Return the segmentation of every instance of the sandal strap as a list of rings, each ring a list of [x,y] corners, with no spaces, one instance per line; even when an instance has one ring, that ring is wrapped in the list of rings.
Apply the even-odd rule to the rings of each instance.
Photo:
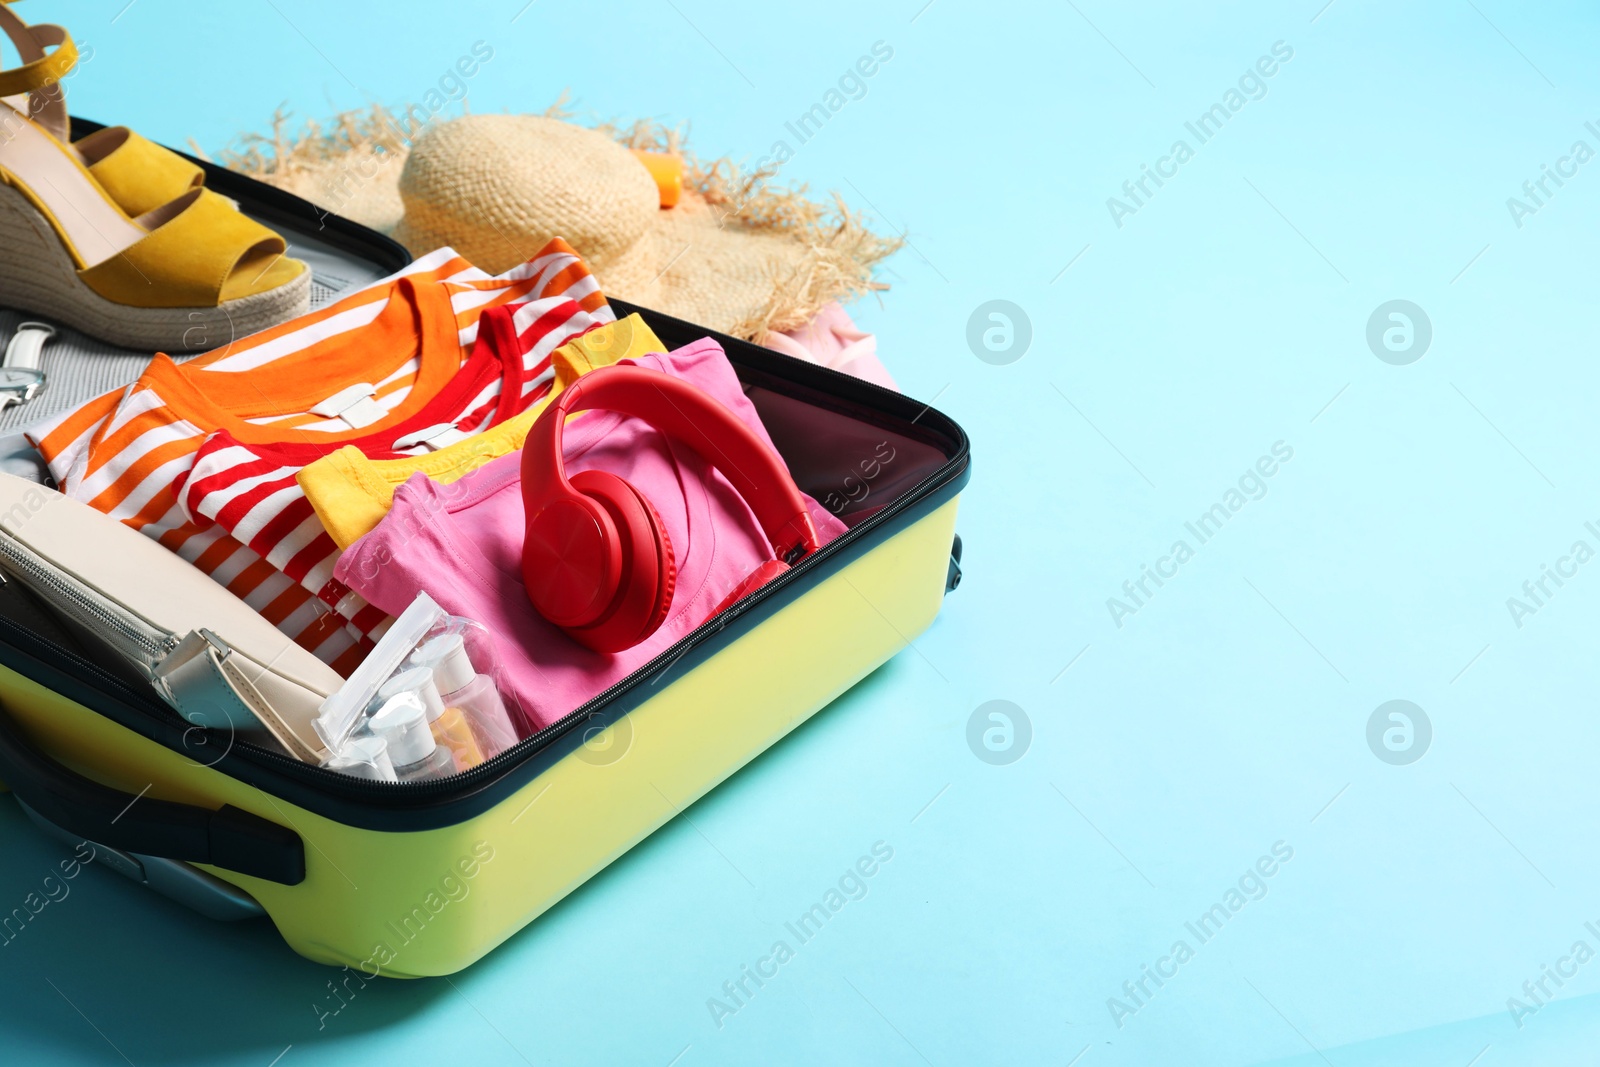
[[[169,150],[146,139],[129,129],[116,148],[88,166],[89,172],[109,195],[129,216],[137,217],[176,199],[189,190],[203,183],[204,173],[201,168]]]
[[[60,81],[77,63],[78,51],[69,33],[59,25],[45,24],[29,27],[11,10],[8,0],[0,0],[0,27],[15,46],[23,61],[21,66],[0,72],[0,98],[29,95],[29,117],[37,121],[64,143],[67,139],[68,117]],[[54,51],[46,53],[54,45]]]
[[[230,200],[202,187],[140,220],[157,224],[148,234],[115,256],[80,271],[79,275],[97,294],[116,303],[141,307],[214,307],[218,305],[223,285],[248,254],[283,254],[288,248],[282,237],[236,210]],[[171,209],[170,217],[159,219]]]

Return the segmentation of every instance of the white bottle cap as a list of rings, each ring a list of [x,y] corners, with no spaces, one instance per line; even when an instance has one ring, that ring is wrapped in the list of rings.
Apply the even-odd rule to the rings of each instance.
[[[396,674],[378,690],[377,701],[380,707],[391,698],[403,692],[414,692],[421,701],[427,713],[427,719],[430,723],[438,719],[446,709],[435,681],[435,671],[428,667],[414,667]]]
[[[388,699],[370,719],[369,726],[374,734],[385,741],[392,764],[398,769],[424,760],[434,752],[436,744],[428,723],[426,710],[420,698],[412,692],[402,692]]]
[[[446,633],[424,642],[411,657],[412,663],[425,663],[433,667],[435,684],[439,692],[447,694],[462,689],[473,681],[477,673],[466,651],[463,638],[460,634]]]

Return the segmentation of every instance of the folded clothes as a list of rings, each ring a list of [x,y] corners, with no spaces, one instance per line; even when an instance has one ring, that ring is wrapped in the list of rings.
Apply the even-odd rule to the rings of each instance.
[[[440,461],[440,452],[408,459],[405,449],[447,442],[464,456],[480,456],[485,446],[505,453],[521,445],[515,425],[509,434],[500,431],[509,418],[528,425],[556,394],[589,367],[566,357],[558,363],[550,348],[583,320],[573,302],[561,300],[495,306],[483,312],[471,359],[440,393],[417,414],[379,434],[345,443],[246,444],[224,430],[206,440],[179,491],[180,504],[193,522],[212,521],[338,612],[366,637],[377,637],[390,617],[353,594],[332,576],[342,546],[330,535],[297,478],[305,466],[326,457],[331,449],[377,457],[409,468],[449,471],[453,460]],[[609,322],[583,336],[606,332],[590,344],[597,353],[610,352],[609,337],[618,324]],[[493,426],[487,438],[467,432],[481,425]],[[499,398],[483,399],[499,381]]]
[[[521,453],[505,455],[445,486],[417,472],[395,491],[390,514],[342,555],[334,575],[377,607],[396,614],[424,591],[450,613],[482,621],[495,635],[504,673],[496,682],[527,718],[544,727],[638,668],[699,625],[774,553],[750,507],[724,476],[692,450],[670,440],[642,421],[599,409],[577,416],[565,430],[563,456],[568,474],[600,469],[624,478],[646,498],[660,516],[676,557],[676,582],[666,621],[645,641],[615,655],[589,651],[539,615],[530,604],[521,576],[525,518],[520,479]],[[652,354],[620,362],[674,374],[705,392],[748,425],[769,448],[773,445],[720,346],[706,338],[666,355]],[[809,496],[806,500],[823,545],[845,531],[843,524]]]
[[[555,310],[565,318],[553,344],[614,318],[592,276],[568,246],[556,239],[530,261],[493,278],[445,248],[423,257],[397,275],[307,315],[233,343],[181,366],[159,355],[137,382],[28,431],[63,492],[147,533],[212,577],[342,674],[359,662],[369,643],[331,606],[213,521],[186,512],[177,497],[206,438],[222,430],[245,446],[314,445],[329,449],[409,425],[459,374],[476,337],[480,313],[496,304],[538,306],[534,316]],[[495,409],[505,381],[499,377],[467,400],[462,415],[473,417],[486,405]],[[535,368],[544,355],[529,349],[523,371]]]
[[[295,477],[332,541],[344,549],[373,529],[389,511],[396,489],[417,472],[439,483],[451,483],[494,458],[521,448],[531,426],[550,401],[569,383],[589,370],[666,349],[639,315],[634,314],[579,336],[556,349],[551,358],[555,381],[548,395],[513,419],[425,456],[382,460],[356,447],[346,446],[302,468]]]
[[[761,342],[765,347],[898,391],[898,386],[876,354],[875,335],[860,330],[840,303],[832,300],[809,322],[795,330],[766,333]]]

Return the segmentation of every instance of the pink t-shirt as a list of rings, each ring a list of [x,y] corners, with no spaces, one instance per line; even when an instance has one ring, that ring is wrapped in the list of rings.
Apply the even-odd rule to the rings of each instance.
[[[672,442],[642,421],[601,409],[580,415],[564,429],[563,454],[568,474],[597,468],[625,478],[647,498],[661,516],[677,562],[676,586],[666,621],[645,642],[617,654],[599,654],[581,646],[536,613],[520,578],[525,519],[520,483],[521,452],[501,456],[454,483],[442,485],[416,473],[396,491],[392,508],[382,522],[343,553],[334,575],[376,607],[397,616],[424,590],[449,613],[481,621],[494,635],[503,671],[500,688],[537,727],[547,726],[629,674],[690,632],[773,552],[751,509],[727,480],[688,446]],[[708,337],[672,352],[619,361],[672,374],[694,385],[735,413],[770,447],[772,443],[719,345]],[[843,524],[816,501],[805,497],[823,545],[845,531]]]

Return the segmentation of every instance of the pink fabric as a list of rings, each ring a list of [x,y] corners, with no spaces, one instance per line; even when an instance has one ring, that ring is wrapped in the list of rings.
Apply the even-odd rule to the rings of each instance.
[[[767,334],[762,342],[765,347],[845,373],[896,391],[898,387],[876,354],[875,336],[861,331],[838,302],[834,301],[825,306],[813,320],[798,330]]]
[[[609,656],[585,649],[538,615],[528,600],[519,574],[525,519],[520,487],[520,451],[500,457],[452,484],[440,485],[417,473],[396,491],[392,510],[378,526],[343,552],[335,576],[383,611],[396,616],[423,590],[451,613],[480,621],[493,633],[503,669],[500,690],[543,728],[626,676],[702,623],[715,606],[774,553],[749,507],[722,475],[686,446],[672,443],[642,421],[601,410],[580,415],[565,428],[563,454],[568,474],[599,468],[628,480],[648,498],[663,520],[678,566],[676,587],[666,621],[645,643]],[[734,412],[768,445],[772,443],[720,347],[708,338],[672,352],[620,362],[665,371],[692,383]],[[808,496],[808,504],[824,545],[844,532],[844,524]]]

